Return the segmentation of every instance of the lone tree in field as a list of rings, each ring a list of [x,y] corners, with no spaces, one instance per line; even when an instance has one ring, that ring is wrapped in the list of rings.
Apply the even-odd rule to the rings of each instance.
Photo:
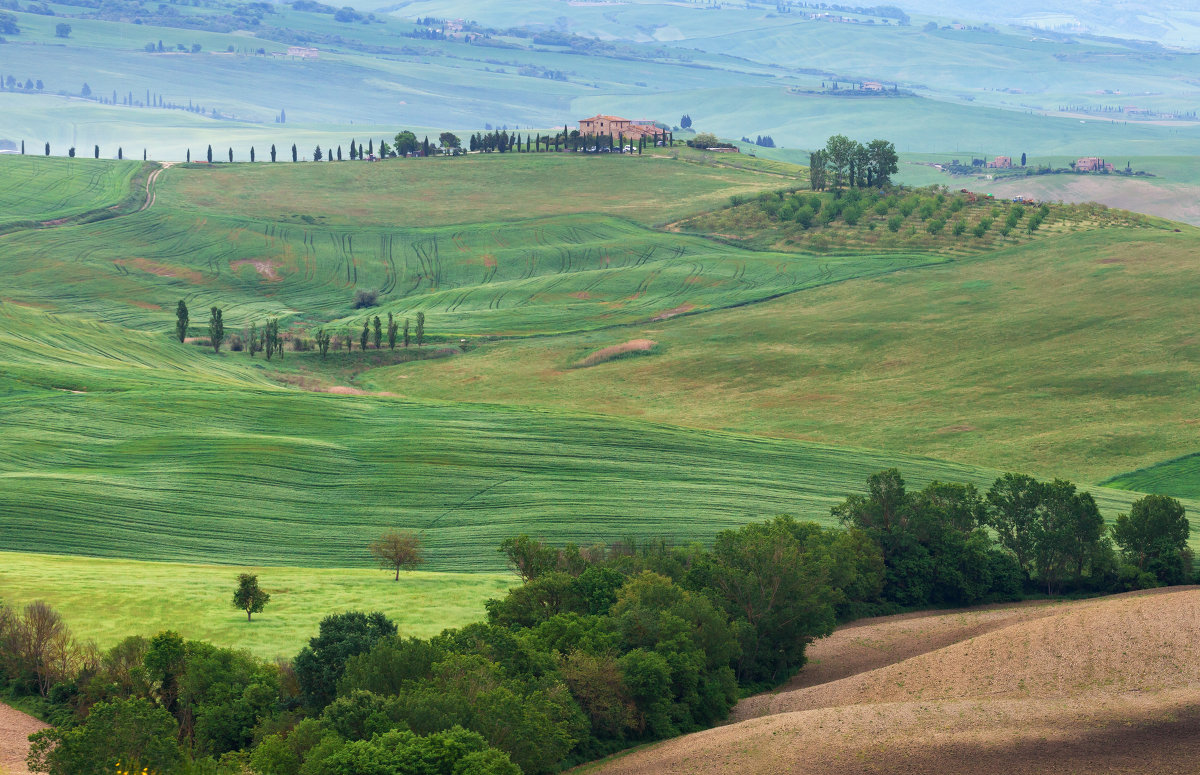
[[[233,161],[233,151],[231,147],[228,150],[228,159],[231,164]]]
[[[250,157],[250,162],[253,163],[255,162],[255,150],[253,146],[251,146],[249,155]]]
[[[275,145],[273,143],[270,152],[271,162],[275,164],[277,154]]]
[[[370,544],[370,552],[379,562],[381,568],[387,570],[394,570],[395,574],[394,580],[398,582],[401,569],[406,568],[411,569],[423,562],[420,551],[420,538],[414,534],[392,530],[388,532]]]
[[[209,333],[210,342],[213,347],[215,353],[219,353],[220,348],[225,340],[225,333],[223,322],[222,310],[214,306],[210,310]]]
[[[252,614],[261,612],[270,599],[270,595],[261,589],[258,583],[257,576],[253,574],[244,573],[238,575],[238,587],[234,594],[232,603],[233,607],[246,612],[248,621],[252,621]]]
[[[100,154],[100,150],[98,144],[94,146],[94,157],[95,159],[99,159]]]
[[[291,150],[292,152],[292,161],[297,163],[298,154],[297,147],[294,143]]]
[[[212,153],[212,149],[211,145],[208,145],[207,150],[207,159],[208,163],[212,163],[213,154]]]
[[[425,316],[423,312],[418,312],[416,318],[416,327],[415,336],[418,347],[423,346],[424,332]]]
[[[49,142],[45,142],[45,156],[49,156],[51,152],[50,146]]]
[[[176,329],[176,335],[181,344],[186,339],[189,322],[189,311],[183,299],[178,301],[176,313],[177,318]]]

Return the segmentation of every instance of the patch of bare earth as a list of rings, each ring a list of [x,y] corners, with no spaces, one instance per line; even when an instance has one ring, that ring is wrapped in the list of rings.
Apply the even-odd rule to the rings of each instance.
[[[279,281],[281,278],[277,271],[281,264],[277,262],[262,260],[241,259],[230,263],[231,270],[235,271],[243,266],[252,265],[258,274],[265,279],[272,281]]]
[[[29,748],[28,736],[47,727],[47,725],[30,716],[0,703],[0,771],[6,775],[30,775],[26,765],[26,758]]]
[[[575,366],[580,368],[596,365],[630,353],[650,351],[656,345],[655,341],[647,339],[636,339],[624,343],[603,348],[592,353],[577,362]]]
[[[132,258],[128,259],[118,259],[113,263],[123,266],[131,266],[151,274],[162,277],[185,279],[190,282],[199,283],[203,281],[203,276],[197,271],[181,267],[170,266],[144,258]]]
[[[956,773],[990,775],[1001,773],[1200,773],[1200,617],[1200,588],[1175,588],[1078,602],[1033,604],[892,617],[849,625],[811,647],[811,664],[780,692],[748,698],[734,710],[734,723],[639,750],[601,765],[597,771],[607,773],[777,773],[827,775],[835,773]]]
[[[695,309],[695,305],[688,303],[665,311],[651,318],[652,322],[662,321],[670,318],[690,311]]]

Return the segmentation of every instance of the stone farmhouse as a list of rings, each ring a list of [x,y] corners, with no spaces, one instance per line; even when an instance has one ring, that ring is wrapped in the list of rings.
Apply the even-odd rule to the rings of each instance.
[[[1074,168],[1076,172],[1111,172],[1115,169],[1113,164],[1105,162],[1104,158],[1094,157],[1084,157],[1076,160]]]
[[[628,140],[637,140],[643,137],[650,137],[662,132],[654,124],[653,120],[633,120],[607,115],[599,115],[579,121],[579,131],[581,135],[590,136],[610,135],[614,137],[622,136]]]

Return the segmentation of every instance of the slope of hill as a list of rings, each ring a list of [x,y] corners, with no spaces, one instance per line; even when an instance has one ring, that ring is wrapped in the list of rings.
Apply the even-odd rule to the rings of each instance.
[[[1200,766],[1200,715],[1195,709],[1200,693],[1197,646],[1191,634],[1200,622],[1200,589],[1166,590],[1071,603],[888,618],[845,627],[810,651],[814,664],[797,676],[796,687],[742,701],[729,725],[646,748],[588,770],[607,773],[762,773],[786,771],[794,773],[1007,772],[1184,773]],[[814,666],[822,675],[807,680]]]
[[[112,162],[78,158],[65,161],[39,156],[0,156],[0,232],[48,221],[56,221],[118,205],[139,194],[131,182],[143,167],[140,162]]]
[[[358,380],[365,388],[468,401],[499,402],[546,408],[585,405],[597,411],[685,425],[899,450],[983,465],[1094,481],[1195,450],[1193,422],[1199,357],[1192,332],[1197,324],[1195,258],[1200,232],[1184,227],[1182,231],[1112,229],[1068,234],[951,263],[814,289],[752,307],[573,337],[485,345],[460,358],[368,373]],[[610,362],[582,370],[568,367],[590,352],[639,337],[659,343],[654,356]]]

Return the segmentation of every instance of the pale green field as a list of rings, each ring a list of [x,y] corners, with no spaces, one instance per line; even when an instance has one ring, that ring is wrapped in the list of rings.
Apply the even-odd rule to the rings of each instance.
[[[248,650],[263,658],[292,657],[317,633],[319,621],[328,614],[351,610],[384,612],[397,623],[401,635],[429,637],[448,627],[461,626],[483,618],[485,599],[502,596],[518,580],[508,573],[460,573],[402,572],[399,583],[384,570],[238,566],[146,562],[0,551],[0,602],[14,607],[42,599],[58,610],[76,635],[105,648],[130,635],[150,636],[170,628],[185,637]],[[244,612],[232,607],[231,600],[239,572],[255,573],[271,600],[265,610],[248,623]]]

